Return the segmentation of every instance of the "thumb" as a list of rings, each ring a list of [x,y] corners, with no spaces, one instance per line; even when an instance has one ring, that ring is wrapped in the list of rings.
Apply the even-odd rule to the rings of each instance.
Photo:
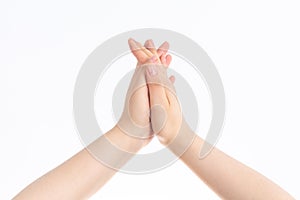
[[[148,89],[150,105],[150,108],[156,105],[161,105],[159,106],[165,107],[169,105],[167,97],[165,90],[164,79],[166,75],[162,69],[164,69],[162,65],[161,67],[159,66],[154,64],[150,64],[146,66],[146,80]]]
[[[168,101],[166,93],[165,88],[166,85],[164,83],[167,76],[166,75],[166,69],[163,65],[159,65],[151,64],[146,66],[146,80],[148,89],[150,105],[151,125],[154,134],[158,134],[163,128],[165,124],[167,119],[167,115],[166,110],[169,106],[169,101]]]

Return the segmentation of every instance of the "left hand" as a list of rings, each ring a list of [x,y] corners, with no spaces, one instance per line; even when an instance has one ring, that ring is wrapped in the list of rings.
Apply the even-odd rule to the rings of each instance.
[[[143,139],[145,144],[148,144],[153,136],[151,129],[149,110],[149,105],[150,105],[147,86],[146,84],[133,91],[129,88],[127,93],[126,100],[123,113],[120,120],[117,125],[125,134],[136,137],[136,138]],[[143,65],[153,63],[161,64],[168,67],[171,61],[172,57],[167,54],[169,48],[169,44],[165,41],[156,51],[156,49],[152,40],[147,40],[144,45],[144,46],[132,39],[127,40],[132,53],[136,57],[137,61],[136,71]],[[135,73],[132,78],[130,85],[134,84],[135,79],[139,78],[137,74]],[[143,137],[139,137],[137,132],[142,131]],[[169,79],[174,83],[174,76]]]

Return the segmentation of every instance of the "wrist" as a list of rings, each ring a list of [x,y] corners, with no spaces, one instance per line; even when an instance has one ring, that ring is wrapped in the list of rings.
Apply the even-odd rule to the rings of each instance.
[[[145,144],[145,141],[147,140],[143,139],[137,138],[130,136],[122,131],[118,126],[114,126],[111,130],[106,133],[105,136],[111,143],[120,149],[127,152],[134,153],[138,152]]]
[[[193,142],[196,136],[196,135],[190,128],[185,121],[181,125],[180,129],[175,137],[166,145],[175,155],[179,157],[182,156],[185,151],[187,151]]]

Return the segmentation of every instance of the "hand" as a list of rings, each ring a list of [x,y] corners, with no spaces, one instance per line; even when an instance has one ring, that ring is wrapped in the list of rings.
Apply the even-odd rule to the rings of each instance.
[[[175,77],[171,76],[168,80],[167,76],[166,69],[169,65],[171,60],[171,56],[165,54],[159,58],[162,63],[156,62],[147,62],[146,58],[145,62],[149,64],[147,67],[148,72],[146,73],[147,85],[149,93],[149,99],[151,114],[151,124],[153,132],[156,134],[159,140],[162,144],[167,145],[174,140],[178,133],[185,134],[189,128],[184,119],[182,113],[181,109],[173,84],[175,80]],[[145,44],[146,49],[144,49],[148,54],[151,61],[155,61],[156,59],[150,56],[159,54],[161,46],[157,51],[152,41],[148,40]],[[147,49],[150,51],[148,53]]]
[[[137,64],[136,69],[131,81],[127,94],[123,113],[117,125],[125,134],[135,137],[144,139],[146,145],[150,141],[153,136],[153,133],[151,127],[149,113],[149,106],[150,104],[148,96],[148,90],[147,85],[145,80],[143,85],[137,85],[142,82],[141,80],[142,76],[141,67],[146,64],[154,63],[166,66],[166,68],[170,64],[172,57],[166,54],[170,45],[165,41],[156,51],[152,40],[147,40],[143,46],[139,43],[132,39],[129,39],[128,43],[133,54],[137,60]],[[174,76],[169,78],[174,82]]]
[[[180,104],[171,81],[167,77],[166,69],[160,65],[157,64],[149,66],[147,76],[147,83],[149,92],[149,96],[151,112],[151,122],[152,128],[154,132],[157,136],[159,140],[162,144],[167,145],[174,140],[178,133],[182,130],[183,124],[186,125],[182,115]]]

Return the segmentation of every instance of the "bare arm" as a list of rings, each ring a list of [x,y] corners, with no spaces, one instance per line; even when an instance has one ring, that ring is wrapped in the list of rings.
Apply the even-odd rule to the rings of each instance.
[[[167,78],[160,65],[153,65],[148,75],[148,82],[150,105],[152,107],[157,107],[157,105],[162,107],[166,116],[165,118],[156,117],[155,109],[151,114],[151,121],[152,127],[161,143],[169,148],[175,155],[180,156],[181,160],[190,168],[213,190],[223,199],[235,199],[239,200],[243,199],[273,199],[283,199],[281,200],[294,199],[289,194],[277,185],[262,175],[215,148],[212,151],[207,157],[200,159],[200,149],[204,142],[200,137],[196,136],[188,127],[184,120],[178,100],[175,92],[167,81]],[[186,146],[194,135],[195,139],[189,148],[184,152]],[[161,84],[153,84],[153,80],[157,80],[161,81]],[[154,127],[160,127],[157,129]]]
[[[244,200],[251,199],[263,200],[268,199],[277,200],[283,200],[294,199],[293,197],[277,185],[261,174],[246,166],[240,162],[232,158],[216,148],[211,151],[209,155],[202,159],[199,158],[200,149],[204,142],[200,137],[196,136],[192,144],[181,157],[181,160],[214,191],[223,199],[238,200],[242,199]]]
[[[68,160],[56,168],[52,170],[29,185],[14,198],[16,200],[26,199],[39,200],[44,199],[42,200],[69,199],[86,199],[92,195],[104,185],[116,172],[116,171],[102,164],[98,161],[85,149],[84,149]],[[128,136],[115,127],[97,140],[94,142],[100,142],[106,137],[113,143],[118,145],[121,148],[129,152],[137,152],[143,145],[142,141]],[[114,161],[116,164],[123,159],[123,155],[120,151],[120,154],[114,156]],[[105,152],[105,149],[101,150]]]
[[[52,170],[29,185],[13,198],[16,200],[22,200],[24,199],[36,200],[76,199],[86,199],[92,195],[98,190],[136,153],[144,146],[149,143],[152,137],[142,139],[129,136],[122,131],[118,126],[115,127],[88,146],[88,148],[84,149],[56,168]],[[130,49],[138,61],[137,68],[141,65],[150,62],[161,62],[161,55],[165,58],[162,62],[167,65],[171,62],[170,58],[166,54],[169,48],[166,42],[161,45],[158,52],[149,50],[133,40],[129,40]],[[146,85],[135,91],[134,95],[130,96],[134,105],[131,104],[126,106],[136,108],[129,114],[135,122],[144,126],[150,123],[149,117],[143,117],[149,110],[148,92]],[[107,162],[101,162],[92,156],[98,157],[100,155],[104,156]],[[113,151],[110,146],[116,146],[120,151]],[[122,123],[122,128],[128,131],[127,124]],[[145,43],[145,47],[153,42],[149,40]],[[126,122],[130,122],[130,120],[122,119]],[[93,156],[88,152],[92,150]],[[107,145],[108,140],[112,145]],[[156,59],[152,60],[154,54]],[[105,165],[114,166],[112,168]]]

